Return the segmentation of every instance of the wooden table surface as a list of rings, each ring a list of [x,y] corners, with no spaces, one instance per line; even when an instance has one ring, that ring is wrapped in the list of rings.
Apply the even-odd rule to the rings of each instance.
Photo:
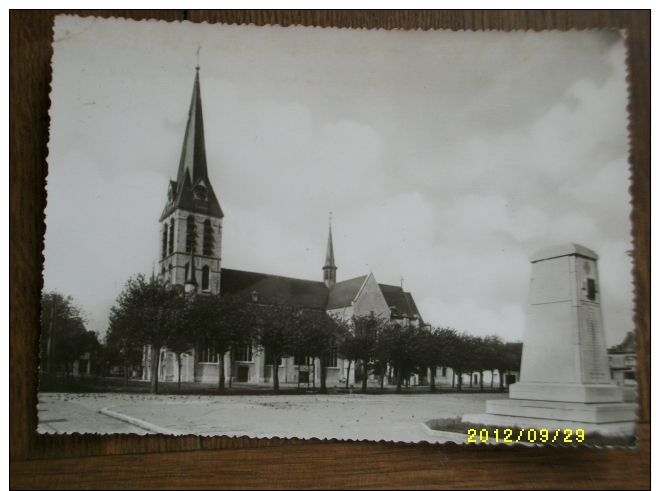
[[[331,487],[354,488],[650,488],[650,31],[650,11],[224,11],[73,11],[79,15],[207,22],[382,28],[477,30],[484,29],[521,30],[611,28],[626,29],[630,88],[630,119],[634,248],[639,397],[638,449],[574,449],[475,447],[349,442],[153,436],[37,435],[36,395],[39,324],[39,300],[42,282],[45,193],[52,27],[56,11],[10,11],[10,484],[12,488],[210,488],[326,488]]]

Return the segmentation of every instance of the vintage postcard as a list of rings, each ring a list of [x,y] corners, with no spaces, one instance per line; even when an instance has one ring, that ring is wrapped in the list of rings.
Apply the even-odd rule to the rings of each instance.
[[[38,424],[39,433],[149,433],[479,444],[634,445],[636,394],[627,118],[626,51],[621,31],[474,32],[380,30],[179,23],[57,16],[54,27]]]

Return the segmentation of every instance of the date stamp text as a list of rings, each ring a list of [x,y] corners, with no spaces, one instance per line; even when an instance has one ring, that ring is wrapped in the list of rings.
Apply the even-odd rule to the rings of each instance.
[[[576,443],[583,443],[585,440],[585,431],[579,428],[575,429],[565,428],[550,429],[544,428],[539,429],[531,428],[499,428],[491,429],[483,428],[479,429],[470,427],[467,431],[468,437],[468,443]]]

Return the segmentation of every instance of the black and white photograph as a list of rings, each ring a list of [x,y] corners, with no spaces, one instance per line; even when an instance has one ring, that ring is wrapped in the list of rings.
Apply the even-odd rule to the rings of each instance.
[[[635,446],[636,348],[633,314],[631,211],[625,33],[616,30],[512,31],[384,30],[205,24],[59,15],[54,25],[38,397],[39,434],[118,433],[482,444]]]

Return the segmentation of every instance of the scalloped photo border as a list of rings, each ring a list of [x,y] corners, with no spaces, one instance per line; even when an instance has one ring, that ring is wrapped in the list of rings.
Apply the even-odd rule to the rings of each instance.
[[[196,68],[201,77],[206,149],[210,176],[221,206],[238,218],[224,227],[238,239],[221,258],[235,254],[232,267],[287,277],[276,261],[296,263],[290,276],[314,281],[326,252],[327,214],[332,210],[336,231],[343,226],[345,250],[335,246],[338,267],[352,273],[360,263],[366,275],[376,274],[388,260],[398,263],[382,281],[394,284],[394,268],[412,290],[422,315],[435,326],[474,327],[473,335],[496,334],[482,326],[487,322],[512,327],[505,340],[521,340],[525,305],[514,307],[512,290],[523,274],[517,271],[488,298],[487,285],[458,280],[504,276],[518,252],[534,253],[537,245],[576,232],[604,246],[607,261],[631,250],[628,90],[625,32],[609,30],[563,31],[471,31],[382,29],[201,23],[60,15],[55,19],[53,48],[45,246],[44,290],[72,296],[84,312],[88,328],[104,332],[105,317],[126,280],[134,274],[157,275],[160,230],[157,221],[166,199],[167,173],[175,180]],[[107,394],[39,393],[40,433],[59,433],[60,418],[41,417],[62,400],[75,406],[69,417],[90,418],[81,428],[64,432],[125,433],[299,439],[296,429],[304,423],[292,420],[290,434],[225,427],[192,433],[120,411]],[[619,325],[627,319],[631,329],[610,328],[605,334],[634,331],[631,262],[613,260],[602,280],[613,286],[629,277],[611,298],[619,302],[604,313]],[[322,441],[467,442],[469,435],[430,428],[430,420],[456,418],[439,408],[437,416],[413,421],[415,437],[336,438],[332,433]],[[529,56],[554,56],[543,73],[530,77],[540,85],[526,93],[522,88],[534,60],[497,59],[509,45],[525,53]],[[187,396],[126,394],[119,399],[141,398],[184,407],[193,399],[215,399],[206,393]],[[94,420],[107,417],[136,431],[94,431]],[[374,248],[390,237],[397,243],[426,240],[435,247]],[[583,73],[595,52],[602,56],[589,78],[575,81],[571,70]],[[484,241],[495,240],[504,253],[478,258]],[[444,287],[426,294],[431,283],[455,283],[454,294]],[[570,209],[571,200],[592,210],[582,215]],[[563,57],[572,41],[585,52]],[[303,218],[271,218],[297,209]],[[429,258],[445,256],[445,265],[433,268]],[[612,93],[618,100],[598,113],[599,102],[612,102]],[[621,232],[622,213],[629,220],[625,237]],[[591,110],[591,120],[573,113]],[[471,246],[462,251],[456,235]],[[428,229],[431,223],[452,238]],[[492,307],[500,299],[511,309]],[[503,74],[500,63],[509,63],[510,72]],[[560,44],[553,52],[540,44]],[[488,36],[504,44],[495,49]],[[508,107],[527,108],[516,114]],[[560,141],[577,152],[557,146]],[[608,347],[621,341],[608,338]],[[522,271],[529,264],[523,254]]]

